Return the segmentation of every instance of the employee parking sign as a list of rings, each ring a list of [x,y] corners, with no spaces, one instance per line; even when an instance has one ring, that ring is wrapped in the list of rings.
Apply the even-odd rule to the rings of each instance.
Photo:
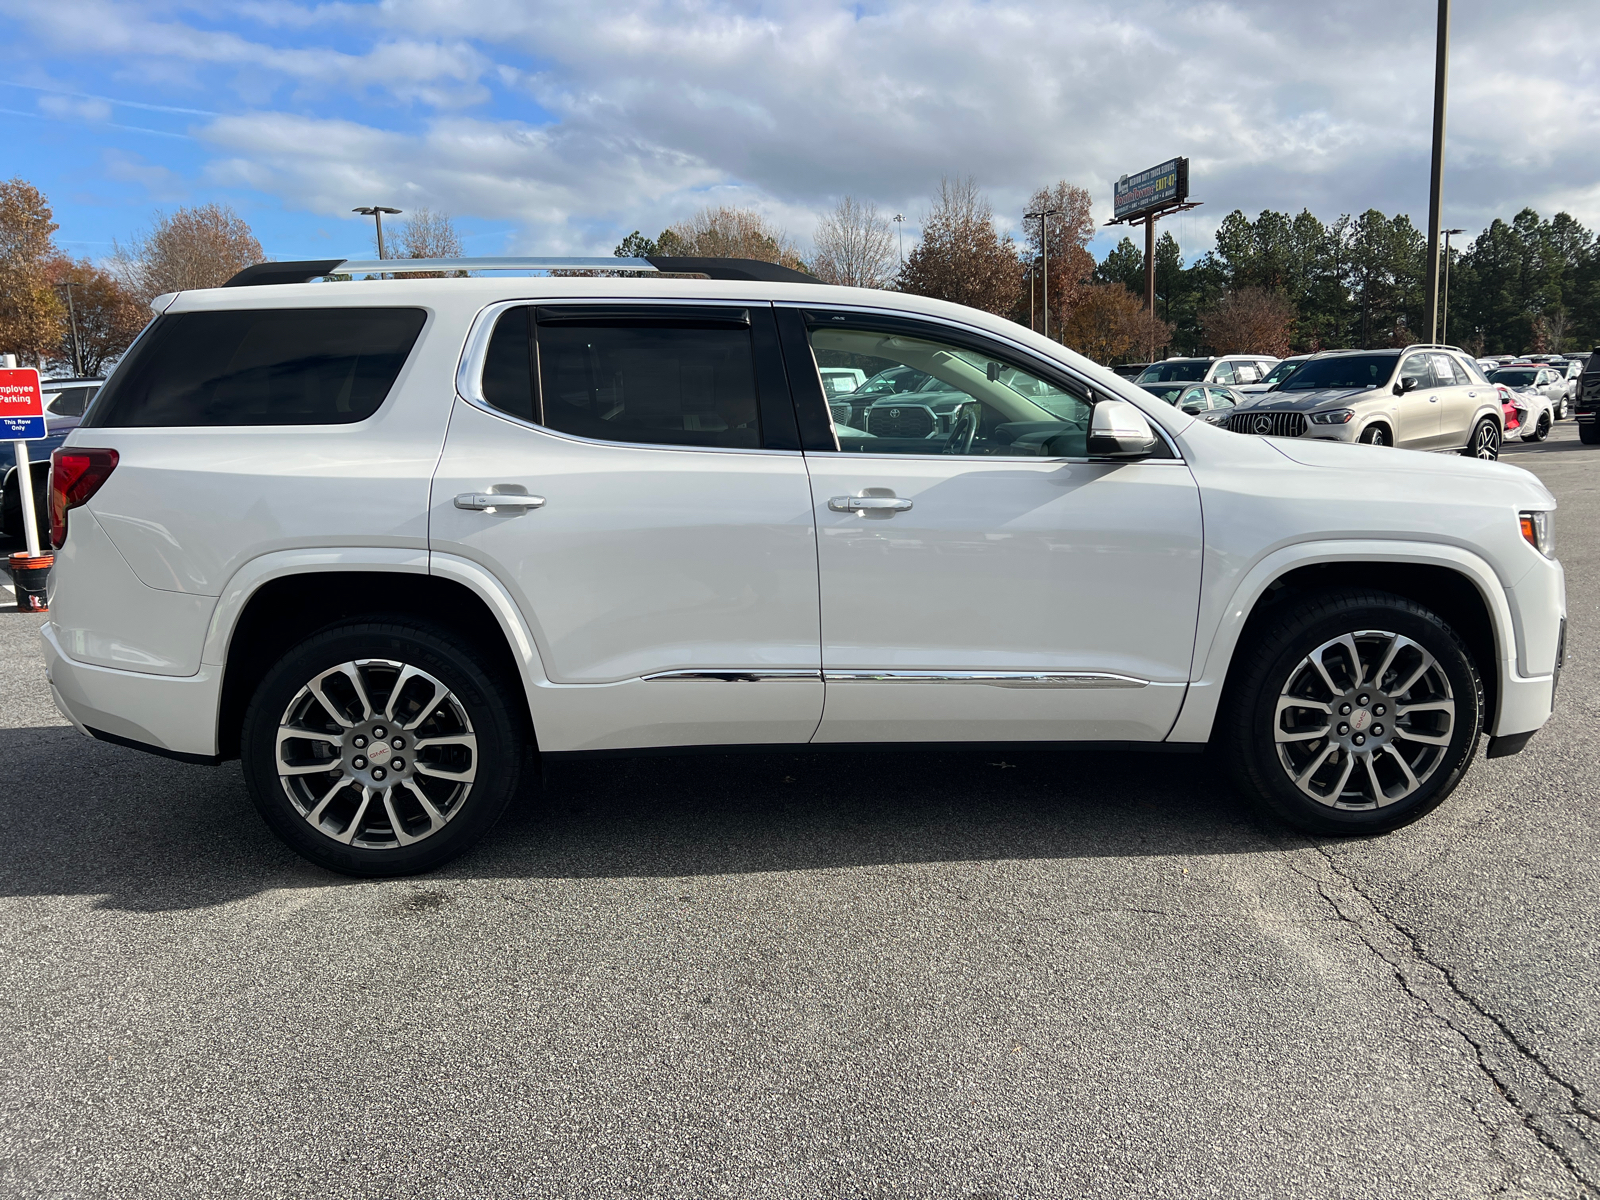
[[[0,441],[27,441],[44,439],[47,435],[39,373],[36,369],[0,368]]]

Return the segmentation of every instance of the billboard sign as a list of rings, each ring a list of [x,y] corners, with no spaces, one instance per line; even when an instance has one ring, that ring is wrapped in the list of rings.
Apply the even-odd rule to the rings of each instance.
[[[47,435],[39,372],[35,369],[0,368],[0,441],[23,441],[44,439]]]
[[[1188,197],[1188,159],[1179,157],[1132,175],[1124,176],[1114,184],[1114,220],[1119,221],[1144,214],[1149,211],[1183,203]]]

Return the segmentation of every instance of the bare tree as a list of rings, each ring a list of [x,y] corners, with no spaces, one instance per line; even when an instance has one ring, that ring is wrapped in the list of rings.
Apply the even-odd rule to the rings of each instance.
[[[1294,305],[1279,292],[1261,287],[1245,287],[1231,290],[1198,316],[1207,343],[1215,353],[1263,353],[1281,357],[1289,353],[1291,332],[1297,314]]]
[[[660,254],[669,256],[743,258],[775,263],[797,269],[804,269],[794,243],[783,230],[771,225],[755,210],[722,206],[705,208],[687,220],[674,224],[662,233],[656,244]]]
[[[400,228],[396,244],[399,250],[397,257],[417,259],[455,258],[464,257],[463,244],[450,216],[424,207],[413,210]]]
[[[894,238],[889,220],[879,214],[875,204],[861,202],[847,195],[820,224],[814,239],[816,252],[810,265],[812,273],[825,283],[866,288],[884,288],[891,282],[896,264]]]
[[[1096,264],[1086,248],[1095,233],[1090,194],[1083,188],[1062,180],[1032,193],[1026,212],[1054,211],[1048,221],[1048,300],[1045,295],[1044,240],[1045,222],[1039,219],[1025,220],[1029,263],[1028,280],[1024,295],[1029,302],[1029,312],[1042,315],[1047,301],[1053,328],[1061,328],[1092,277]],[[1018,319],[1027,319],[1019,312]]]
[[[63,257],[54,262],[51,276],[56,284],[69,283],[73,284],[70,320],[75,322],[83,371],[89,375],[99,375],[126,350],[150,318],[150,312],[114,274],[96,267],[88,260],[73,260]],[[70,369],[73,362],[73,331],[67,318],[61,324],[57,342],[48,355],[52,366]]]
[[[1152,354],[1171,343],[1174,328],[1145,310],[1139,298],[1120,283],[1083,285],[1061,329],[1061,341],[1097,362],[1108,364],[1131,353]]]
[[[41,365],[59,339],[65,309],[52,285],[49,268],[57,253],[52,237],[57,228],[49,202],[37,188],[18,177],[0,184],[0,352],[17,354],[19,361]]]
[[[169,216],[159,214],[151,230],[124,246],[115,242],[112,259],[116,273],[143,303],[167,292],[220,286],[244,267],[264,261],[263,249],[246,222],[228,205],[209,204],[193,208],[180,208]]]
[[[1010,235],[999,235],[994,226],[992,208],[971,177],[952,179],[942,179],[938,201],[922,222],[922,237],[901,270],[897,285],[905,291],[964,304],[1001,315],[1012,315],[1021,293],[1023,268]]]

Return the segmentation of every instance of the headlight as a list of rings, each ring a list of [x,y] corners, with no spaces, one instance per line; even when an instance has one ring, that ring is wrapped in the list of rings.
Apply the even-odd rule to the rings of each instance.
[[[1350,409],[1339,409],[1310,414],[1310,419],[1313,423],[1327,425],[1345,424],[1350,422],[1356,413]]]
[[[1554,558],[1553,523],[1553,512],[1546,510],[1523,512],[1519,514],[1522,534],[1526,541],[1546,557]]]

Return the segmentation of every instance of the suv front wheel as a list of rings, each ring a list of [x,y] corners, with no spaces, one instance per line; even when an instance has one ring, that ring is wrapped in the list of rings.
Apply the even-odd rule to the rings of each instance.
[[[510,683],[491,674],[446,630],[408,621],[336,625],[301,642],[265,675],[245,715],[241,744],[245,780],[257,809],[276,834],[303,856],[334,871],[357,876],[401,875],[429,870],[461,854],[490,830],[517,789],[525,744],[524,727]]]
[[[1459,783],[1476,748],[1482,721],[1482,685],[1472,660],[1458,636],[1434,613],[1404,598],[1379,592],[1342,590],[1292,602],[1252,623],[1230,686],[1229,704],[1219,719],[1219,738],[1237,785],[1271,813],[1297,827],[1318,834],[1379,834],[1415,821],[1439,805]]]

